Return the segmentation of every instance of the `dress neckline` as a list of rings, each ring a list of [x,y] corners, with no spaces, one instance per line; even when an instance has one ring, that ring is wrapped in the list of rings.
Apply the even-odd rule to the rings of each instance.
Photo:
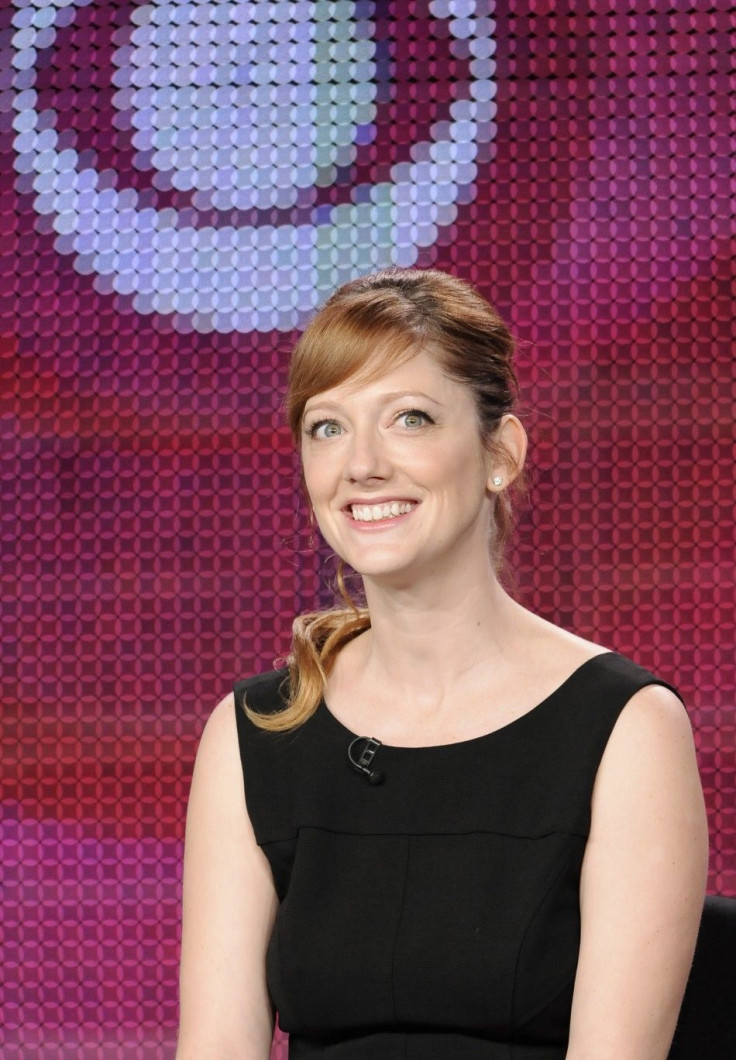
[[[420,753],[448,751],[457,748],[466,748],[490,741],[513,729],[528,723],[531,718],[555,702],[581,674],[602,658],[620,657],[618,652],[608,650],[589,657],[577,667],[547,696],[540,702],[513,720],[489,732],[465,740],[455,741],[449,743],[413,746],[409,745],[392,745],[381,742],[382,751],[401,754],[409,752]],[[372,735],[369,733],[357,734],[344,725],[332,712],[322,695],[317,708],[326,719],[346,736],[352,739],[364,739]]]

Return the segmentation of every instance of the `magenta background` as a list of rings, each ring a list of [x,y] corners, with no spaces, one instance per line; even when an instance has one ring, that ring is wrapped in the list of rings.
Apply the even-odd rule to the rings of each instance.
[[[3,1056],[173,1057],[176,1029],[182,839],[188,789],[198,737],[208,714],[236,679],[269,666],[287,649],[291,617],[327,595],[308,543],[289,440],[278,410],[292,334],[177,334],[167,320],[136,315],[56,253],[46,225],[15,181],[8,100],[0,109],[0,343],[2,670]],[[733,534],[734,284],[736,93],[733,10],[728,3],[651,5],[593,3],[583,14],[564,4],[497,4],[498,126],[493,159],[480,170],[475,198],[420,260],[473,280],[498,307],[522,342],[518,364],[530,444],[531,497],[512,552],[525,604],[547,618],[632,657],[679,687],[692,714],[712,833],[710,892],[736,895],[736,722]],[[49,59],[48,86],[76,130],[125,181],[134,179],[126,137],[101,118],[109,112],[109,32],[128,18],[131,5],[98,3],[80,11]],[[380,9],[396,39],[392,102],[385,108],[394,133],[373,146],[375,166],[406,156],[430,97],[438,114],[452,93],[453,63],[434,64],[411,17],[392,23],[396,3]]]

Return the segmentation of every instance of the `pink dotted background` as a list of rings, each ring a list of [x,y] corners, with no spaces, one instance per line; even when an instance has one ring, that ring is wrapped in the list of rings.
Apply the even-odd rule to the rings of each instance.
[[[48,132],[112,193],[135,190],[139,210],[169,210],[192,226],[276,225],[341,204],[353,186],[383,181],[473,81],[473,60],[453,50],[448,18],[429,17],[424,3],[355,3],[354,18],[375,26],[375,122],[362,125],[354,158],[336,162],[311,197],[291,207],[204,209],[193,191],[158,177],[115,93],[134,25],[176,14],[176,4],[22,2],[0,10],[0,395],[2,719],[2,963],[0,1051],[4,1057],[173,1057],[177,1028],[182,842],[188,791],[197,742],[207,716],[236,680],[270,666],[286,652],[293,614],[330,599],[325,552],[310,550],[291,446],[279,409],[294,327],[219,327],[215,319],[153,310],[103,270],[108,246],[125,255],[125,226],[99,208],[87,249],[75,245],[62,217],[82,216],[79,198],[67,200],[61,162],[42,175]],[[736,96],[733,11],[730,3],[591,4],[528,2],[483,5],[493,57],[494,116],[472,180],[450,173],[456,213],[416,255],[416,265],[445,268],[476,283],[518,335],[523,416],[530,435],[530,495],[512,551],[522,602],[547,618],[637,660],[680,688],[692,716],[712,835],[710,892],[736,896],[736,703],[734,650],[734,287]],[[202,4],[199,23],[181,0],[194,42],[207,42],[208,26],[243,17],[238,4]],[[268,312],[291,293],[275,272]],[[170,266],[183,285],[193,283],[181,256]],[[277,1031],[272,1056],[286,1058],[286,1041]],[[406,260],[407,245],[388,248],[393,260]]]

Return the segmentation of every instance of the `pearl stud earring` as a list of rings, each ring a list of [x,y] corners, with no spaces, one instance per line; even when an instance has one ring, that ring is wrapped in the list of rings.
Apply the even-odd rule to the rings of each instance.
[[[493,485],[496,486],[500,486],[503,482],[503,478],[500,476],[495,476],[493,479]]]

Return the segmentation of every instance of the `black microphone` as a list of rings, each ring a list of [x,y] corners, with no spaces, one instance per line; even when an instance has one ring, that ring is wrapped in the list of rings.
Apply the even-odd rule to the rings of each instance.
[[[359,737],[353,739],[350,744],[347,752],[350,763],[357,772],[364,774],[372,785],[376,785],[382,783],[384,779],[384,775],[382,771],[378,770],[373,770],[369,768],[376,751],[381,745],[381,741],[371,737]],[[352,752],[353,745],[362,740],[366,740],[366,745],[357,762],[353,759]]]

